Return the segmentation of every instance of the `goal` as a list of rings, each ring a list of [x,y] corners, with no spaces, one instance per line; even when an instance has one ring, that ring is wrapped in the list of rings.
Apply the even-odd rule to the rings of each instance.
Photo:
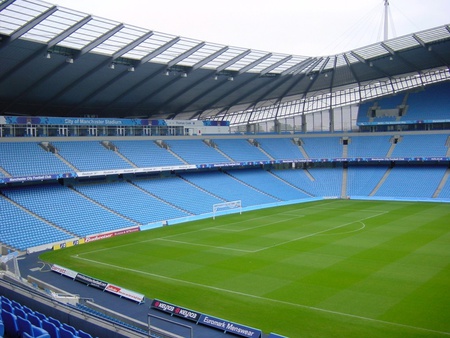
[[[229,211],[232,209],[237,209],[241,215],[242,213],[242,205],[241,200],[235,200],[237,201],[232,201],[228,202],[213,204],[213,219],[215,219],[216,215],[225,213],[225,211]],[[233,212],[235,211],[230,211]]]

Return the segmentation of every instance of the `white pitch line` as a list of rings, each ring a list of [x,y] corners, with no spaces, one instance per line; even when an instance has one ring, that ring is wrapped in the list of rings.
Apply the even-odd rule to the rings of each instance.
[[[212,286],[178,279],[171,277],[156,274],[135,269],[123,267],[111,264],[93,260],[76,256],[71,256],[74,258],[90,262],[136,273],[151,276],[156,278],[168,280],[182,284],[186,284],[213,290],[237,295],[252,298],[269,302],[277,303],[310,310],[320,312],[326,313],[367,321],[388,325],[421,331],[440,334],[450,336],[450,332],[446,332],[440,331],[404,324],[386,321],[373,318],[356,315],[310,306],[279,300],[259,296]]]
[[[220,249],[232,251],[236,251],[248,253],[252,253],[255,251],[251,250],[237,249],[238,248],[225,247],[209,245],[197,243],[193,243],[189,242],[172,240],[164,238],[158,238],[157,240],[172,242],[176,243],[189,245],[196,246],[206,247],[216,249]]]
[[[340,228],[354,223],[361,222],[368,219],[380,216],[381,215],[388,213],[387,211],[375,215],[366,217],[355,221],[350,222],[340,225],[327,229],[322,230],[314,233],[291,239],[291,240],[286,241],[282,242],[256,250],[253,252],[258,252],[269,249],[286,244],[317,235],[327,232],[331,230],[338,229]]]

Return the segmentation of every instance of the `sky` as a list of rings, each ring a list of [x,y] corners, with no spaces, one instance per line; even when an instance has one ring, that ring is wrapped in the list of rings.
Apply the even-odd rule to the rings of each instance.
[[[121,0],[117,1],[105,0],[45,0],[48,2],[95,16],[158,32],[214,43],[269,52],[307,56],[317,56],[332,55],[372,44],[383,40],[384,0],[191,0]],[[389,0],[389,38],[397,37],[450,23],[450,0]]]

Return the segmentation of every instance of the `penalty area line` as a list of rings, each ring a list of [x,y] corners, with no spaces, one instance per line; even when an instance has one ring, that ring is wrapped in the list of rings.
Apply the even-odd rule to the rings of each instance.
[[[317,307],[300,304],[253,295],[242,292],[231,290],[193,282],[156,274],[135,269],[123,267],[108,263],[93,260],[76,256],[71,256],[74,258],[110,267],[144,275],[150,276],[161,279],[194,286],[212,290],[256,299],[290,306],[330,314],[367,321],[372,322],[415,330],[432,333],[440,334],[450,336],[450,332],[446,332],[440,331],[404,324],[386,321],[373,318],[356,315],[348,313],[330,310]]]

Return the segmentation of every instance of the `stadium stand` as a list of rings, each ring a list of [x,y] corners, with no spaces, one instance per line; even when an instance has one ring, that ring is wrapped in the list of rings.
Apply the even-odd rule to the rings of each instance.
[[[281,160],[282,159],[304,159],[303,153],[299,149],[298,145],[294,144],[293,138],[258,138],[257,141],[263,149],[275,159]]]
[[[175,153],[187,163],[191,164],[214,163],[225,163],[230,162],[230,160],[217,151],[213,146],[208,146],[204,141],[200,140],[169,140],[165,142],[169,147],[169,149]],[[210,144],[215,145],[214,142]]]
[[[392,136],[374,136],[356,137],[351,137],[348,146],[348,157],[386,157],[391,146],[390,140]]]
[[[168,202],[189,213],[198,215],[211,212],[211,206],[214,204],[223,202],[224,201],[191,184],[187,181],[177,176],[173,176],[169,177],[149,179],[134,180],[133,183],[146,191],[150,192],[159,198]],[[181,190],[184,194],[179,194]],[[185,197],[189,195],[189,199]]]
[[[384,165],[376,166],[353,165],[348,167],[347,196],[369,196],[388,169],[388,167]]]
[[[145,224],[167,219],[173,219],[190,215],[187,213],[177,208],[172,204],[163,201],[157,198],[148,192],[142,190],[128,182],[112,182],[108,183],[100,183],[81,185],[73,187],[78,191],[92,200],[121,215],[140,224]]]
[[[1,226],[2,242],[19,250],[24,251],[28,248],[38,246],[49,243],[61,241],[70,239],[73,236],[63,231],[55,226],[45,222],[14,204],[3,196],[0,194]]]
[[[0,167],[1,167],[12,176],[22,176],[33,175],[52,174],[72,172],[74,170],[60,160],[52,153],[44,150],[35,142],[27,142],[23,143],[13,142],[6,142],[4,143],[0,143]]]
[[[2,189],[4,195],[33,213],[70,233],[75,237],[83,237],[88,235],[136,226],[137,224],[122,217],[102,207],[83,197],[70,188],[54,184],[38,187],[22,187]]]
[[[392,153],[392,157],[442,157],[446,156],[447,150],[446,143],[449,136],[444,134],[440,134],[434,135],[404,135],[396,145]]]
[[[304,148],[310,159],[311,158],[338,158],[343,157],[343,148],[341,138],[337,137],[314,137],[308,138],[304,137],[306,138],[302,138]]]
[[[156,142],[150,141],[135,140],[131,141],[116,141],[112,142],[117,146],[119,152],[138,167],[142,168],[149,167],[162,166],[179,165],[184,163],[165,149],[156,144]]]
[[[283,201],[294,200],[310,197],[302,191],[288,184],[285,181],[281,180],[270,172],[265,170],[257,169],[249,169],[245,170],[237,170],[227,171],[232,176],[256,189]]]
[[[180,176],[195,185],[226,201],[230,201],[241,200],[243,207],[262,204],[273,203],[279,201],[279,200],[251,187],[242,183],[226,173],[217,171],[212,171],[207,173],[189,173],[181,174]]]
[[[256,146],[246,139],[217,139],[213,141],[217,144],[217,145],[220,150],[235,161],[237,162],[260,161],[266,161],[271,159],[265,154]]]
[[[101,142],[85,141],[81,141],[80,143],[76,142],[54,142],[53,144],[60,155],[80,171],[88,171],[101,170],[116,169],[131,168],[132,165],[120,157],[118,155],[113,149],[106,149]],[[91,160],[95,157],[95,161]]]
[[[446,168],[443,166],[404,166],[398,165],[392,169],[386,180],[374,196],[379,196],[390,197],[394,196],[398,197],[431,198],[436,190],[445,172]]]
[[[4,325],[4,333],[0,332],[1,336],[6,333],[6,337],[14,337],[57,338],[62,338],[66,337],[73,338],[93,338],[90,334],[52,317],[48,317],[40,312],[36,312],[28,307],[21,304],[2,295],[1,298],[1,318]]]

